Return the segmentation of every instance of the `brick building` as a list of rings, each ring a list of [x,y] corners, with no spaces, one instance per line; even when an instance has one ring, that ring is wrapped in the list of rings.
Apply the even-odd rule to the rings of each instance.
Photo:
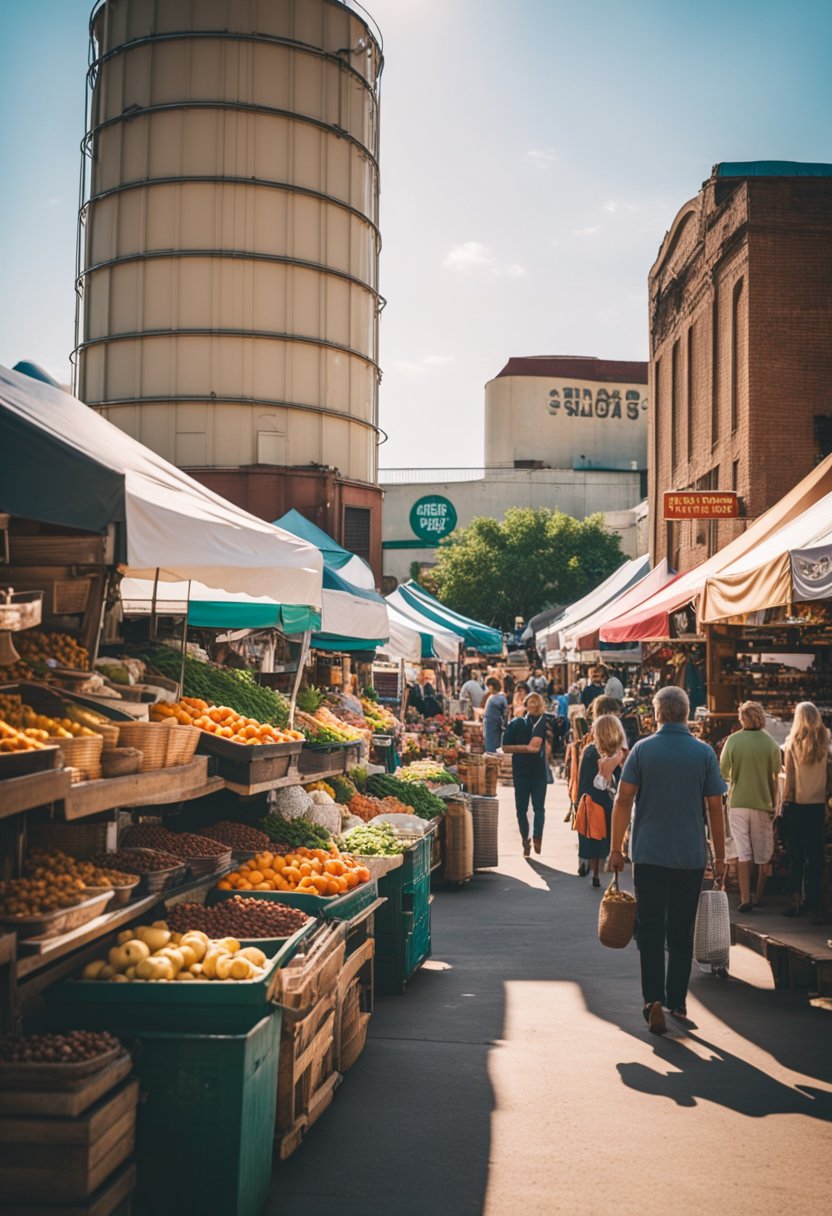
[[[663,522],[662,492],[672,490],[737,490],[745,518],[763,514],[832,448],[832,166],[776,162],[719,163],[696,197],[681,208],[663,242],[648,279],[651,351],[649,399],[650,547],[655,562],[665,556],[679,569],[691,569],[745,528],[744,520]]]

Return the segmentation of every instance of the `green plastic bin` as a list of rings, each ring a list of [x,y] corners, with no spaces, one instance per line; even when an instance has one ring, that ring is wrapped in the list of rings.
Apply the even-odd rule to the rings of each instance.
[[[402,993],[409,979],[431,953],[430,888],[430,842],[426,840],[404,855],[406,863],[379,879],[379,893],[386,901],[377,912],[375,918],[375,988],[380,993]]]
[[[59,1024],[70,1028],[105,1029],[117,1034],[128,1035],[144,1031],[175,1032],[188,1030],[208,1034],[245,1034],[270,1012],[277,981],[277,970],[291,959],[316,924],[312,922],[290,937],[270,960],[261,979],[248,981],[226,982],[159,983],[137,982],[122,984],[74,979],[58,984],[47,993],[47,1001],[56,1009]]]
[[[332,919],[349,920],[371,904],[378,898],[378,886],[376,880],[373,879],[341,895],[333,896],[310,895],[304,892],[262,891],[244,891],[246,898],[258,898],[280,902],[290,906],[297,907],[311,915],[328,920]],[[214,888],[206,896],[206,903],[214,904],[224,899],[232,898],[240,892],[232,890],[228,891]]]
[[[137,1126],[136,1159],[138,1169],[137,1216],[182,1216],[186,1213],[229,1216],[260,1216],[270,1191],[282,1012],[278,1008],[243,1035],[201,1035],[152,1031],[139,1033],[136,1066],[141,1089]]]

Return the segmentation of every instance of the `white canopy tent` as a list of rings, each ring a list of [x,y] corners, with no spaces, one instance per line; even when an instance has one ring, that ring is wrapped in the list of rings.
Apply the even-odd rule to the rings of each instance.
[[[118,428],[71,395],[25,375],[0,367],[0,508],[15,515],[89,531],[102,531],[117,526],[120,570],[134,577],[163,582],[191,581],[226,592],[268,597],[282,603],[321,609],[322,555],[314,546],[228,502]]]
[[[449,663],[457,662],[459,658],[460,640],[458,635],[445,630],[417,614],[398,598],[395,591],[387,597],[389,628],[389,644],[383,648],[391,657],[402,658],[416,662],[429,655],[425,654],[425,642],[429,639],[436,658]]]
[[[650,568],[649,554],[626,561],[600,584],[570,607],[536,636],[536,646],[539,653],[545,655],[548,662],[561,661],[567,638],[583,620],[596,613],[645,576]]]

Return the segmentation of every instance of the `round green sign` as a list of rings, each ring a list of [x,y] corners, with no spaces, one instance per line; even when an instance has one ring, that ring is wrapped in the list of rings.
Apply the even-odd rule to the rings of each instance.
[[[453,532],[457,524],[457,513],[452,503],[442,495],[426,495],[415,502],[410,513],[410,525],[416,536],[425,541],[426,545],[435,545],[444,537]]]

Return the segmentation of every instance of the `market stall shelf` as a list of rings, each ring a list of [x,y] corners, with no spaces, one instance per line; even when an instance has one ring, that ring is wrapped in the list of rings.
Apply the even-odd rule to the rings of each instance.
[[[3,779],[0,783],[0,819],[41,806],[65,803],[71,792],[71,776],[68,769],[59,768]]]
[[[197,798],[224,788],[223,778],[209,776],[209,757],[196,755],[188,764],[120,777],[85,782],[72,786],[64,801],[63,817],[67,820],[74,820],[118,807],[160,805]]]

